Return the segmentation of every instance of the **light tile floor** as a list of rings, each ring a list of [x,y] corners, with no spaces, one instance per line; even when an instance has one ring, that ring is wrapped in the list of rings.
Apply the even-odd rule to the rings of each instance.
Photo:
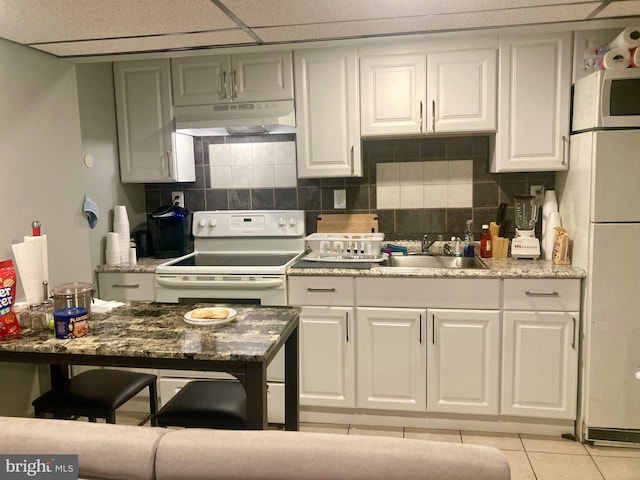
[[[378,427],[354,425],[303,423],[300,426],[300,431],[355,435],[369,435],[437,441],[486,445],[498,448],[504,453],[510,463],[512,480],[640,480],[640,449],[592,446],[558,437],[518,434],[507,434],[451,430],[427,429],[392,427]],[[126,412],[117,412],[117,423],[135,424],[145,415]]]

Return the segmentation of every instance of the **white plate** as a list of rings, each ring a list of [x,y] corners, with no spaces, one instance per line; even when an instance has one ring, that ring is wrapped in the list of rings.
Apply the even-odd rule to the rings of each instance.
[[[191,317],[191,315],[194,310],[187,312],[184,316],[184,321],[192,325],[205,326],[220,325],[228,323],[234,319],[237,315],[237,311],[231,308],[225,308],[229,313],[228,317],[224,319],[196,319]]]

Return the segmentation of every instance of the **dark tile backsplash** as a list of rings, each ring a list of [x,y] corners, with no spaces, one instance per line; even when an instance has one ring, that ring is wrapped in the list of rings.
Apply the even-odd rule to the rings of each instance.
[[[543,184],[546,190],[555,188],[554,172],[494,174],[489,172],[489,136],[482,136],[368,140],[363,141],[363,178],[298,179],[296,188],[240,189],[211,189],[209,171],[209,143],[235,142],[293,141],[296,135],[260,135],[254,136],[204,137],[195,139],[196,181],[187,183],[149,184],[145,186],[147,213],[151,213],[161,206],[171,204],[171,191],[184,190],[186,207],[191,211],[241,209],[252,210],[269,209],[300,209],[306,211],[307,234],[315,232],[317,216],[322,213],[378,213],[380,231],[385,233],[388,239],[419,239],[425,233],[442,235],[446,238],[453,234],[462,235],[467,219],[474,219],[474,232],[479,235],[482,224],[494,221],[500,201],[509,204],[507,218],[514,219],[513,199],[515,195],[529,194],[529,186]],[[376,164],[384,162],[463,160],[473,159],[473,208],[404,209],[390,210],[376,208]],[[333,192],[335,188],[346,189],[347,210],[333,209]]]

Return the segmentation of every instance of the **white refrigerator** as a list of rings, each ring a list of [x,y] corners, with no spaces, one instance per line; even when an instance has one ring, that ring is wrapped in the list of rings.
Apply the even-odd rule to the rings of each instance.
[[[570,136],[570,170],[558,174],[556,187],[562,222],[573,242],[573,264],[586,270],[587,276],[583,284],[581,373],[577,431],[580,439],[600,444],[640,444],[640,129],[634,130],[607,130],[582,133]]]

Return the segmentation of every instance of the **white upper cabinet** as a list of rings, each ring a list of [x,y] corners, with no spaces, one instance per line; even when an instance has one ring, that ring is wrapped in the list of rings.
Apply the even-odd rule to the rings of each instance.
[[[171,59],[171,69],[173,84],[174,106],[200,105],[235,102],[245,102],[293,99],[293,80],[292,55],[290,51],[284,52],[269,52],[253,54],[189,57]]]
[[[361,127],[363,136],[483,131],[492,131],[496,129],[496,96],[497,56],[495,48],[410,54],[365,56],[360,59],[361,113]]]
[[[297,135],[298,177],[303,178],[362,176],[361,144],[359,122],[358,83],[356,51],[354,47],[295,51],[294,57]]]
[[[427,96],[428,102],[426,114],[427,122],[426,128],[428,133],[470,131],[492,131],[496,130],[497,62],[497,54],[495,49],[480,49],[467,51],[431,53],[427,55]]]
[[[122,183],[189,182],[195,181],[195,168],[193,142],[192,137],[175,133],[174,128],[171,89],[170,65],[169,59],[114,62],[114,80],[121,179]]]
[[[495,148],[491,168],[491,172],[548,171],[566,170],[568,166],[568,145],[570,122],[571,66],[572,33],[559,33],[558,34],[509,36],[500,38],[500,56],[499,81],[500,87],[498,125]]]
[[[426,57],[421,53],[411,55],[391,55],[364,57],[360,60],[361,129],[362,136],[368,136],[398,134],[418,134],[423,132],[423,111],[425,103],[425,93]]]

